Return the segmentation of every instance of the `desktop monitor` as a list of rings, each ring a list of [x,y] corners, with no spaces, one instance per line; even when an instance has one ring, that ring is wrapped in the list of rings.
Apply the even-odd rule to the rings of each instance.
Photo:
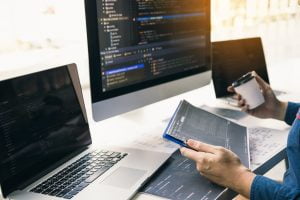
[[[210,0],[204,0],[91,0],[85,0],[87,34],[92,104],[93,116],[95,121],[103,120],[182,93],[201,87],[209,83],[211,78]]]

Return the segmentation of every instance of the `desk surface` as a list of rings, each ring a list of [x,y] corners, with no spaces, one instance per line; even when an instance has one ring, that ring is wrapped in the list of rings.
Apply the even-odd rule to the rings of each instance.
[[[174,145],[169,142],[163,140],[161,136],[170,118],[178,105],[180,100],[185,99],[197,106],[203,106],[211,108],[227,109],[231,107],[215,99],[211,83],[210,85],[163,101],[110,119],[99,122],[90,121],[93,139],[95,145],[108,144],[126,146],[133,146],[139,148],[172,153],[178,146]],[[278,130],[278,134],[276,138],[279,142],[272,152],[266,155],[263,160],[267,161],[274,155],[276,155],[285,149],[287,135],[289,128],[285,123],[270,119],[266,120],[257,119],[248,115],[244,115],[244,117],[237,119],[239,120],[230,119],[248,127],[261,127],[270,128]],[[264,163],[264,162],[260,156],[260,161],[254,160],[251,165],[251,169],[254,170]],[[143,194],[138,194],[135,199],[156,199],[159,198]],[[84,91],[86,98],[89,98],[89,90]],[[288,95],[282,98],[285,99],[294,99]],[[255,151],[250,153],[255,154]]]
[[[171,98],[145,107],[110,119],[95,123],[91,116],[91,104],[89,87],[86,80],[80,80],[83,82],[84,96],[92,134],[94,145],[100,146],[102,144],[106,144],[128,146],[134,146],[140,148],[168,152],[173,152],[177,146],[164,141],[161,136],[171,115],[173,114],[180,100],[185,99],[197,106],[206,106],[214,108],[229,108],[225,104],[221,103],[215,99],[212,85]],[[297,91],[297,86],[300,80],[295,78],[299,76],[299,72],[298,64],[300,60],[288,60],[289,70],[288,72],[285,67],[279,67],[284,63],[279,63],[269,70],[271,82],[276,89],[283,89],[289,91]],[[238,123],[249,126],[256,126],[277,129],[286,133],[287,131],[289,128],[285,123],[274,120],[259,120],[250,116],[246,116],[238,120]],[[29,72],[26,68],[20,68],[13,68],[0,74],[0,80]],[[51,65],[71,63],[71,61],[75,62],[80,66],[86,65],[86,60],[78,62],[71,57],[69,58],[63,58],[64,62],[54,61]],[[286,134],[278,136],[281,143],[273,153],[274,155],[280,152],[285,148],[286,142]],[[141,194],[137,194],[136,199],[157,199],[157,197],[153,197]],[[40,70],[41,63],[35,62],[29,70],[30,71]],[[281,97],[285,100],[289,100],[296,101],[300,99],[296,95]],[[56,55],[61,55],[60,51],[50,55],[48,60],[55,60]],[[79,71],[80,75],[89,73],[81,68]],[[257,168],[259,163],[250,167],[253,169]],[[266,161],[270,158],[265,158]]]

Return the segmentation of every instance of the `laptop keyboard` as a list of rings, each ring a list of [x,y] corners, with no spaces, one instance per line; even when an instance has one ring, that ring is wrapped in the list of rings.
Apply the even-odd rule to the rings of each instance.
[[[110,151],[100,150],[95,151],[87,154],[82,157],[59,172],[34,188],[31,192],[39,193],[47,195],[69,199],[73,197],[95,180],[113,166],[127,155],[126,153],[122,153]]]

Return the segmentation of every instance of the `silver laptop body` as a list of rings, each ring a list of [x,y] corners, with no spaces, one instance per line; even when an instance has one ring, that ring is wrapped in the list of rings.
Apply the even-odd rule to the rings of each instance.
[[[47,141],[29,142],[28,149],[23,147],[18,154],[12,150],[12,154],[3,155],[0,162],[2,172],[7,172],[0,174],[1,187],[3,198],[12,199],[29,200],[54,199],[95,200],[103,199],[107,200],[130,199],[154,172],[169,158],[170,154],[146,151],[132,148],[112,147],[105,147],[97,148],[91,144],[91,141],[83,99],[79,80],[76,65],[72,64],[53,69],[24,76],[0,82],[0,91],[2,95],[6,92],[11,93],[11,89],[18,90],[19,86],[24,92],[17,91],[22,95],[27,95],[26,98],[30,100],[31,96],[30,91],[25,87],[30,86],[30,90],[35,90],[34,98],[40,98],[35,94],[39,94],[40,87],[48,88],[49,92],[53,88],[54,92],[43,99],[51,108],[42,111],[45,112],[60,112],[63,117],[65,112],[72,116],[72,112],[67,111],[62,112],[63,107],[57,111],[55,107],[65,101],[58,98],[60,93],[55,90],[63,85],[69,91],[62,94],[72,94],[64,96],[76,96],[76,100],[72,99],[67,101],[73,101],[72,105],[78,111],[76,118],[68,119],[64,129],[58,129],[58,131],[48,137],[52,137],[51,142]],[[26,105],[32,115],[42,115],[36,120],[43,119],[44,114],[40,114],[39,111],[41,104],[36,105],[32,102]],[[80,124],[79,128],[69,131],[68,128],[73,126],[73,124]],[[77,148],[77,141],[84,141],[83,148]],[[83,127],[86,128],[87,133],[83,135],[78,130]],[[35,138],[45,137],[43,136],[31,135],[30,131],[28,134]],[[64,137],[55,138],[59,133],[64,134]],[[51,160],[55,161],[47,166],[43,165]],[[0,129],[0,138],[6,132]],[[54,193],[62,190],[67,193],[64,196],[63,193]],[[61,159],[58,160],[54,155],[60,155]],[[8,102],[0,98],[0,103]],[[26,152],[30,153],[35,152],[33,157]],[[86,179],[82,178],[83,175],[89,176]],[[109,129],[106,133],[97,133],[100,134],[109,134]],[[4,126],[0,120],[0,128]],[[61,156],[64,152],[68,156]],[[119,155],[111,159],[112,155]],[[77,186],[72,188],[76,182]],[[106,166],[105,161],[107,164],[113,166]],[[53,180],[56,183],[53,187]],[[83,122],[79,122],[79,117]],[[87,159],[91,163],[86,163]],[[87,167],[92,167],[87,171]],[[28,86],[28,80],[31,80]],[[21,141],[16,139],[17,143]],[[5,144],[7,146],[14,144]],[[67,170],[73,170],[71,173]],[[17,105],[22,105],[23,102]],[[35,147],[34,151],[31,148]],[[65,119],[62,117],[61,121]],[[109,158],[111,162],[108,163]]]

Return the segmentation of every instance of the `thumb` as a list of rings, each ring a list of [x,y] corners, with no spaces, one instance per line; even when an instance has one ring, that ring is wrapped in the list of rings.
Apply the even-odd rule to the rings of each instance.
[[[268,90],[270,86],[269,85],[269,84],[264,81],[254,70],[252,73],[252,74],[255,78],[260,87],[263,91],[264,92]]]
[[[204,143],[202,143],[202,142],[190,139],[190,140],[187,141],[188,146],[189,146],[199,152],[214,153],[212,154],[216,153],[216,148],[214,146]]]
[[[229,86],[228,88],[227,86],[227,91],[232,93],[236,92],[235,91],[233,86]]]

